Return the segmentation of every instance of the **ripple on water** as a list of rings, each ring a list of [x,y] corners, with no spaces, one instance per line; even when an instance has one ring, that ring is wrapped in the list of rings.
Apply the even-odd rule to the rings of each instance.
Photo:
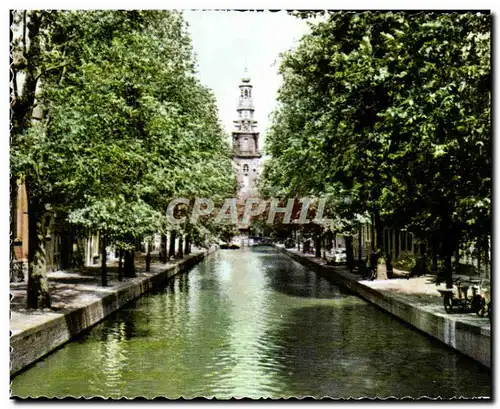
[[[414,331],[356,297],[350,295],[273,249],[260,249],[256,251],[221,251],[201,263],[187,275],[178,276],[163,288],[133,303],[95,327],[76,342],[67,345],[12,380],[12,393],[17,396],[140,396],[195,397],[199,396],[273,398],[296,396],[334,397],[387,396],[491,396],[491,374],[474,362]]]

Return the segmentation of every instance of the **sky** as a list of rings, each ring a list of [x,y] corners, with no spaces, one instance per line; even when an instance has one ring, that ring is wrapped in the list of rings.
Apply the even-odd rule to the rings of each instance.
[[[279,61],[279,54],[294,47],[308,28],[305,21],[289,15],[285,11],[275,12],[199,11],[184,11],[184,18],[188,23],[198,64],[198,75],[202,83],[213,91],[217,100],[220,118],[226,132],[230,134],[233,129],[233,122],[236,118],[236,109],[239,93],[239,86],[246,64],[253,89],[255,112],[254,117],[258,122],[258,129],[260,133],[261,147],[265,140],[265,131],[269,123],[268,118],[276,105],[276,95],[281,82],[281,77],[278,73]]]

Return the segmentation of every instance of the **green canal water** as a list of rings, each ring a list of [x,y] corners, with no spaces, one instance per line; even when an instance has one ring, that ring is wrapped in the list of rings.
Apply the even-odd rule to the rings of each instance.
[[[188,274],[177,277],[162,288],[130,304],[84,334],[14,378],[11,385],[12,395],[20,397],[102,396],[107,397],[215,397],[222,399],[233,397],[372,397],[416,397],[491,396],[491,373],[480,365],[414,330],[355,296],[349,294],[272,248],[220,251],[204,260]]]

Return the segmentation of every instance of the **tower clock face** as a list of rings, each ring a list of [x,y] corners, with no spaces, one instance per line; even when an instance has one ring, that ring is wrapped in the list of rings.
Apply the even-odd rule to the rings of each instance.
[[[250,129],[249,124],[243,124],[243,130],[245,131],[249,131]]]

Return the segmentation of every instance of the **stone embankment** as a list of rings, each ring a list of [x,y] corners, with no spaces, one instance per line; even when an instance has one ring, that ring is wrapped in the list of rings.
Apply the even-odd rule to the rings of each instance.
[[[357,295],[414,327],[479,362],[485,366],[491,369],[491,326],[489,320],[471,313],[463,313],[459,312],[448,314],[444,310],[442,300],[437,287],[429,277],[405,278],[369,281],[363,280],[357,275],[348,272],[342,267],[327,266],[325,261],[303,253],[277,246],[292,258],[319,273],[326,278],[347,288]]]
[[[149,272],[138,272],[136,277],[119,281],[110,274],[109,286],[105,287],[99,286],[98,268],[88,269],[84,272],[60,272],[49,273],[49,282],[53,308],[45,310],[26,310],[26,284],[11,283],[10,360],[10,372],[11,376],[43,357],[100,321],[129,302],[139,297],[177,274],[187,271],[215,250],[197,251],[181,260],[175,260],[166,264],[153,263]],[[94,270],[94,274],[88,273]]]

